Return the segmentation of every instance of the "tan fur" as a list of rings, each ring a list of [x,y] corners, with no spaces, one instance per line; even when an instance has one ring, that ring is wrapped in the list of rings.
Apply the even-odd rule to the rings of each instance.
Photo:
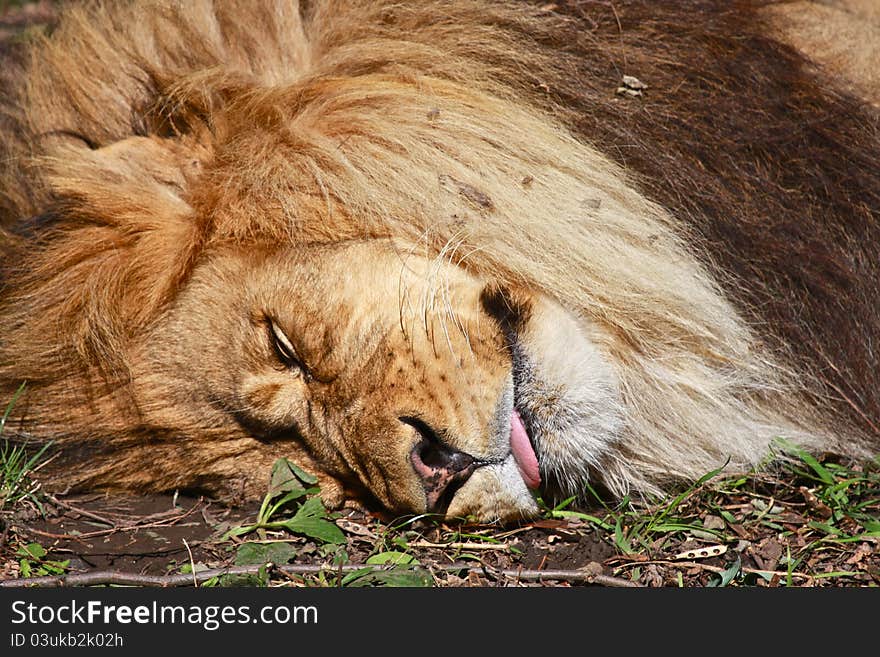
[[[880,4],[872,0],[847,0],[815,1],[811,0],[770,5],[766,10],[783,39],[817,62],[833,80],[842,86],[853,89],[880,107],[880,71],[877,64],[880,59]]]
[[[443,429],[453,447],[499,463],[476,471],[454,499],[448,512],[489,518],[528,515],[537,509],[507,456],[511,367],[502,332],[480,309],[480,295],[488,286],[522,298],[532,312],[520,340],[533,361],[562,364],[568,355],[609,370],[594,382],[602,389],[574,415],[596,417],[595,452],[575,474],[593,477],[614,492],[658,492],[672,478],[692,479],[726,463],[743,468],[759,462],[779,435],[812,447],[865,454],[853,435],[836,436],[802,395],[811,382],[801,382],[778,354],[771,354],[718,287],[686,226],[638,192],[625,170],[569,131],[512,76],[523,67],[551,66],[552,53],[514,39],[507,24],[550,35],[558,18],[520,4],[469,2],[316,2],[301,12],[296,2],[101,3],[69,11],[53,36],[40,39],[5,111],[15,116],[17,133],[7,134],[2,177],[6,222],[50,212],[49,229],[17,229],[6,236],[6,287],[0,300],[0,379],[7,394],[23,380],[31,382],[11,430],[72,445],[74,455],[56,475],[60,483],[147,489],[194,486],[259,495],[273,459],[286,454],[321,473],[327,500],[365,491],[392,509],[422,511],[427,503],[407,457],[417,437],[397,419],[414,414]],[[317,371],[311,384],[277,368],[264,332],[269,307],[301,337]],[[564,436],[547,436],[547,443],[564,452]]]

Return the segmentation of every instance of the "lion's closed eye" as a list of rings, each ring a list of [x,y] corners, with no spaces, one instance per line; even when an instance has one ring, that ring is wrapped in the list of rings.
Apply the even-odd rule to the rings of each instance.
[[[267,318],[268,333],[273,350],[280,363],[286,368],[301,375],[307,379],[311,377],[308,369],[299,353],[288,336],[273,318]]]

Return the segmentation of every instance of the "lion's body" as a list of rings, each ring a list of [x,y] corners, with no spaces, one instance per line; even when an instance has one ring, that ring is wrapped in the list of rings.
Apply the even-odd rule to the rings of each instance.
[[[392,508],[509,517],[535,512],[530,488],[576,494],[588,479],[616,492],[655,491],[725,464],[747,468],[765,458],[775,437],[859,458],[876,449],[880,428],[880,188],[878,118],[862,68],[849,66],[853,79],[835,80],[776,37],[812,44],[795,30],[780,37],[780,13],[737,2],[573,2],[551,9],[522,2],[199,2],[108,4],[69,13],[55,32],[9,61],[0,109],[0,214],[3,255],[0,289],[0,386],[9,396],[23,380],[29,384],[8,431],[59,442],[55,481],[82,486],[260,492],[273,459],[287,455],[320,474],[328,501],[365,494]]]

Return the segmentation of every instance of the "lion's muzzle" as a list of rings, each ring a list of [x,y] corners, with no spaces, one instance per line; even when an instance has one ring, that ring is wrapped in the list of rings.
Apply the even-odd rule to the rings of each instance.
[[[430,513],[444,513],[455,493],[470,477],[477,468],[485,463],[462,451],[454,449],[442,441],[434,430],[422,422],[412,418],[400,418],[404,423],[414,425],[422,436],[410,452],[410,459],[414,469],[421,481],[425,491],[426,501],[426,511]]]

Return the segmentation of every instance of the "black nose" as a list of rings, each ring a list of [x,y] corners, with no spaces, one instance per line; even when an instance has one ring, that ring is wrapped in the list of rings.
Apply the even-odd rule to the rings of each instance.
[[[467,480],[477,467],[478,461],[469,454],[452,448],[441,439],[436,431],[422,421],[414,418],[402,417],[401,421],[414,427],[421,435],[421,439],[411,451],[410,458],[415,471],[421,479],[425,490],[428,512],[441,513],[445,511],[455,493]]]

